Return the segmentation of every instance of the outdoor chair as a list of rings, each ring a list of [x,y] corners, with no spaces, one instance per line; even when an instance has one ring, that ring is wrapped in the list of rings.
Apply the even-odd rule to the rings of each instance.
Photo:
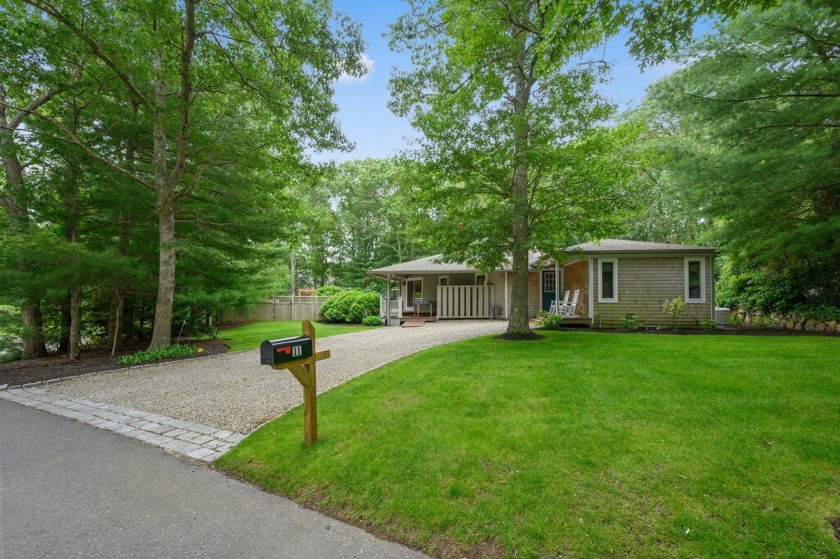
[[[575,313],[577,305],[579,298],[580,291],[578,288],[574,293],[571,303],[564,303],[560,308],[560,314],[563,316],[573,316]]]
[[[565,291],[563,300],[558,304],[557,300],[552,301],[549,310],[549,314],[561,314],[563,307],[569,304],[570,291]]]
[[[429,301],[415,300],[415,316],[427,316],[431,317],[434,315],[435,305],[435,301]]]

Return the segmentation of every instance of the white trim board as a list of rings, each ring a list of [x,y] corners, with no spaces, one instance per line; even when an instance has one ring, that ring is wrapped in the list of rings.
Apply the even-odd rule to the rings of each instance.
[[[706,303],[706,268],[705,257],[686,257],[684,260],[684,299],[686,303]],[[691,262],[700,262],[700,298],[689,298],[689,266]]]
[[[618,258],[608,258],[610,259],[598,258],[598,303],[618,303],[618,284],[619,280],[618,267]],[[603,297],[603,275],[602,268],[604,262],[613,263],[613,269],[612,273],[613,279],[613,297],[609,298]]]

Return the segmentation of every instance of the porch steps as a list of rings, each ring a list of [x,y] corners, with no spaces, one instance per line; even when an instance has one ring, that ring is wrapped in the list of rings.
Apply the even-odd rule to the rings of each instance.
[[[421,318],[406,318],[400,327],[404,327],[402,328],[409,327],[423,327],[427,319]]]

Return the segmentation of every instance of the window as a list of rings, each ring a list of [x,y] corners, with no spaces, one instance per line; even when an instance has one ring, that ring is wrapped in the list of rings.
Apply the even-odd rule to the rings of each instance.
[[[449,276],[440,276],[438,280],[438,285],[441,286],[448,286],[449,284]]]
[[[617,271],[618,268],[616,259],[601,259],[599,262],[599,302],[618,302],[617,290],[618,286]]]
[[[545,271],[543,278],[543,291],[552,293],[556,292],[556,273],[553,271]]]
[[[685,258],[685,298],[686,302],[696,302],[705,303],[706,298],[705,291],[705,259],[695,259]]]
[[[485,275],[477,275],[476,278],[475,285],[478,286],[483,286],[487,284],[486,277]]]

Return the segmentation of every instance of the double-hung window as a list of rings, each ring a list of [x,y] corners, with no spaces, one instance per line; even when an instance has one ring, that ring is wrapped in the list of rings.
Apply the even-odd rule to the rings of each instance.
[[[599,289],[598,298],[599,302],[604,302],[611,303],[618,302],[618,265],[616,259],[600,259],[598,264],[599,272]]]
[[[705,259],[701,258],[685,258],[685,301],[691,303],[705,303],[706,299],[705,272]]]

